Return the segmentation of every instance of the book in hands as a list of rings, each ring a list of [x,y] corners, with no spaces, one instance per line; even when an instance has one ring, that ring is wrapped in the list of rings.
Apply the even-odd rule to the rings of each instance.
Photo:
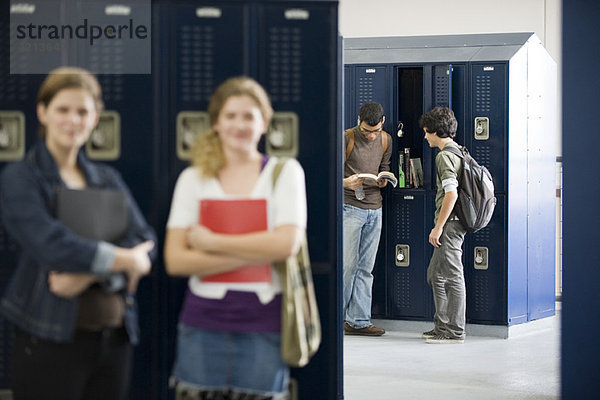
[[[360,173],[357,175],[359,178],[363,178],[367,180],[373,180],[377,181],[384,180],[390,182],[395,188],[397,185],[398,181],[397,179],[392,172],[386,171],[382,171],[377,175],[376,175],[368,173]]]
[[[266,199],[250,199],[228,200],[202,199],[200,202],[199,223],[216,233],[235,234],[241,234],[267,230],[267,204]],[[234,270],[202,277],[203,282],[255,283],[262,282],[271,282],[271,264],[267,264],[242,266]]]

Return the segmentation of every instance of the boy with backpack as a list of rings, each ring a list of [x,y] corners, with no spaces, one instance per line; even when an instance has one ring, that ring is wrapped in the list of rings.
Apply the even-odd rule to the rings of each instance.
[[[434,227],[429,234],[429,242],[435,247],[427,272],[427,280],[432,289],[435,307],[434,328],[422,335],[426,342],[444,344],[465,342],[466,292],[462,261],[462,246],[466,231],[456,215],[455,207],[458,197],[458,188],[463,166],[462,157],[455,154],[456,150],[461,153],[461,149],[453,139],[457,130],[457,121],[452,110],[446,107],[437,107],[421,116],[419,123],[425,134],[425,138],[431,147],[443,150],[438,153],[435,160],[437,171],[436,181],[437,187]]]

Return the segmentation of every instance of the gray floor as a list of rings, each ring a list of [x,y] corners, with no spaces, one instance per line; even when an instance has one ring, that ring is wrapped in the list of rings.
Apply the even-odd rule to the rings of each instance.
[[[431,329],[432,323],[378,320],[373,322],[389,331],[381,337],[344,336],[344,388],[346,400],[364,400],[431,399],[456,400],[475,399],[479,400],[496,399],[558,399],[560,387],[559,367],[560,359],[560,317],[556,316],[514,327],[505,332],[497,331],[488,332],[480,326],[467,326],[467,338],[464,344],[441,345],[427,344],[420,336],[421,331]]]

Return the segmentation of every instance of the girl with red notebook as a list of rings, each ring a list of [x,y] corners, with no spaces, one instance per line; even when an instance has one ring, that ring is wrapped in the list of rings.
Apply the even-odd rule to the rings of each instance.
[[[189,277],[188,289],[181,312],[173,377],[177,391],[221,398],[280,399],[285,398],[289,377],[289,370],[282,360],[280,350],[281,288],[277,272],[270,266],[273,261],[285,259],[298,251],[306,224],[307,215],[304,173],[299,163],[291,158],[285,163],[276,187],[272,186],[272,173],[277,160],[260,153],[257,148],[260,138],[267,130],[273,111],[267,94],[257,82],[244,76],[226,80],[214,93],[208,107],[211,129],[199,135],[194,150],[193,165],[182,171],[175,188],[168,222],[164,254],[168,274]]]

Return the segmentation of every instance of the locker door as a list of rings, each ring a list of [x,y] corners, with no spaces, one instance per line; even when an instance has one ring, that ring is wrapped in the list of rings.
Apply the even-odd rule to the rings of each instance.
[[[103,35],[94,40],[63,40],[62,45],[68,48],[68,58],[63,58],[58,65],[69,65],[80,66],[98,74],[152,74],[151,7],[150,1],[129,2],[125,7],[116,7],[92,0],[78,0],[74,2],[62,0],[66,3],[63,8],[67,23],[83,23],[83,15],[90,24],[106,28]],[[114,33],[111,38],[108,26],[114,27]]]
[[[8,46],[0,46],[0,174],[7,162],[20,161],[24,156],[26,151],[37,138],[36,93],[42,78],[38,75],[10,75],[10,56]],[[0,293],[4,293],[4,290],[16,267],[18,246],[4,229],[2,219],[0,215]],[[0,318],[0,389],[8,389],[10,382],[10,359],[13,337],[12,325],[7,322],[4,318]],[[0,26],[9,26],[10,17],[8,13],[8,7],[3,7],[0,11]],[[9,43],[9,29],[1,29],[0,34],[0,40],[4,43]]]
[[[463,247],[464,251],[464,267],[467,292],[467,323],[475,323],[505,325],[519,322],[507,320],[507,288],[509,284],[507,280],[507,248],[505,231],[506,227],[506,197],[499,194],[494,214],[488,226],[474,234],[466,236],[466,241]]]
[[[155,57],[153,72],[155,79],[155,95],[156,129],[160,137],[156,150],[160,157],[157,169],[157,181],[161,188],[153,197],[157,206],[158,234],[160,243],[164,243],[164,236],[174,185],[179,174],[188,164],[190,146],[207,121],[206,111],[210,97],[217,86],[229,77],[250,74],[249,54],[251,50],[248,44],[250,6],[242,3],[201,1],[197,2],[173,1],[162,1],[154,4],[155,32],[156,47],[160,48],[161,57]],[[174,359],[176,330],[179,313],[188,279],[167,277],[162,258],[156,268],[159,277],[155,290],[155,300],[160,308],[162,318],[159,326],[155,327],[158,340],[160,363],[157,380],[160,387],[152,399],[166,399],[172,394],[167,386]]]
[[[322,230],[323,221],[331,221],[332,228],[336,222],[334,211],[322,206],[326,204],[334,204],[335,188],[340,184],[334,175],[339,168],[336,162],[338,141],[340,136],[337,111],[337,83],[333,78],[337,76],[337,37],[331,19],[335,8],[328,5],[297,8],[267,3],[259,8],[258,25],[258,58],[259,80],[265,87],[270,95],[275,112],[292,112],[298,117],[298,159],[305,170],[309,213],[308,230],[315,238],[309,237],[312,261],[330,263],[335,259],[333,252],[334,248],[327,239],[334,237],[333,230]],[[327,37],[331,39],[322,46],[314,46],[315,41],[322,41]]]
[[[211,96],[216,87],[229,77],[250,74],[250,68],[248,40],[249,32],[249,6],[241,5],[215,5],[211,2],[202,2],[194,4],[187,2],[165,2],[155,7],[154,13],[159,16],[158,31],[166,33],[158,39],[165,57],[157,58],[156,70],[163,74],[158,80],[157,86],[161,94],[156,102],[157,112],[164,116],[162,150],[166,151],[165,157],[169,166],[168,174],[169,186],[168,196],[165,200],[168,204],[171,191],[179,172],[188,165],[189,147],[202,126],[198,121],[207,122],[205,113]],[[181,141],[177,140],[179,135],[188,128],[190,134]],[[199,112],[202,118],[197,119]]]
[[[344,88],[343,94],[344,100],[344,122],[343,126],[348,128],[354,126],[356,123],[356,118],[358,114],[358,109],[355,110],[355,104],[356,98],[354,82],[355,82],[354,73],[356,68],[352,66],[345,66],[344,69],[344,78],[343,76]]]
[[[389,109],[391,105],[389,99],[389,92],[391,88],[391,83],[388,76],[388,68],[385,66],[353,66],[354,76],[353,74],[354,98],[354,102],[351,106],[351,110],[347,110],[347,119],[350,124],[346,126],[347,128],[355,126],[356,124],[360,106],[366,102],[372,101],[380,103],[384,108],[386,117],[390,115]],[[384,129],[391,132],[387,125],[391,126],[390,122],[386,122]]]
[[[155,138],[153,134],[152,102],[152,83],[150,75],[99,75],[98,79],[102,87],[107,119],[101,118],[101,122],[93,133],[86,149],[88,157],[113,166],[119,171],[130,189],[143,214],[156,231],[164,228],[153,220],[153,197],[155,192],[153,171]],[[154,298],[154,290],[156,275],[152,274],[141,280],[136,295],[138,303],[140,330],[140,343],[134,350],[135,354],[134,369],[132,373],[131,399],[151,399],[159,384],[154,378],[154,374],[157,369],[156,336],[153,332],[160,318]],[[119,138],[109,126],[114,126],[120,131]]]
[[[426,220],[426,197],[424,191],[396,191],[392,197],[395,207],[390,209],[387,221],[391,223],[387,230],[388,238],[386,252],[386,266],[388,301],[388,316],[393,318],[424,319],[428,316],[428,300],[430,291],[426,279],[426,271],[429,259],[425,259]]]
[[[458,127],[455,139],[459,144],[465,145],[466,141],[465,137],[467,132],[471,131],[470,125],[472,125],[466,121],[470,120],[469,109],[467,106],[468,102],[467,83],[467,66],[462,64],[451,64],[451,71],[451,107],[455,115],[458,122]]]
[[[74,52],[65,43],[69,42],[55,39],[38,38],[35,32],[35,26],[62,25],[66,23],[65,0],[51,0],[47,1],[33,1],[21,4],[11,1],[10,5],[18,5],[22,6],[9,11],[9,5],[5,2],[2,8],[2,14],[7,16],[6,23],[1,26],[11,29],[4,29],[2,33],[6,38],[2,46],[6,52],[7,65],[11,65],[9,70],[11,74],[40,74],[62,65],[69,65],[72,57],[69,53]],[[11,37],[19,25],[27,27],[31,24],[34,28],[31,36],[16,34],[17,40]]]
[[[163,28],[168,29],[169,67],[172,85],[171,93],[174,103],[176,113],[186,110],[193,111],[205,111],[211,96],[216,87],[227,78],[244,74],[250,74],[248,39],[248,8],[241,5],[227,5],[211,6],[209,2],[192,5],[175,3],[168,7],[168,17]]]
[[[478,63],[471,66],[471,119],[465,130],[467,145],[471,153],[476,160],[487,167],[492,175],[496,193],[506,193],[507,187],[506,183],[507,137],[507,66],[503,63],[482,64]]]
[[[28,2],[28,5],[35,5],[35,18],[25,13],[23,19],[18,12],[10,13],[10,7],[6,4],[0,8],[0,26],[7,28],[0,30],[0,41],[5,45],[0,47],[0,173],[7,163],[22,160],[27,150],[36,142],[38,135],[38,121],[36,113],[36,98],[39,87],[46,75],[30,74],[31,68],[39,67],[39,63],[34,60],[40,55],[34,51],[42,50],[42,46],[35,47],[31,43],[22,45],[23,52],[11,55],[9,43],[11,43],[9,27],[19,24],[21,19],[27,21],[26,25],[34,21],[47,23],[49,19],[60,21],[61,1],[34,2]],[[0,295],[4,290],[16,267],[18,247],[16,243],[4,229],[2,220],[0,217]],[[0,318],[0,390],[10,388],[10,364],[13,335],[13,327],[4,318]],[[59,65],[61,53],[48,54],[44,46],[45,61]]]
[[[333,2],[299,2],[295,3],[266,2],[258,5],[257,14],[257,51],[258,78],[270,95],[276,113],[288,113],[297,117],[297,158],[303,167],[306,175],[308,218],[307,232],[317,299],[319,306],[323,331],[323,339],[319,350],[308,366],[292,371],[292,377],[298,381],[298,399],[326,399],[341,398],[343,391],[341,349],[341,315],[340,311],[341,293],[341,223],[340,219],[342,203],[340,198],[342,177],[340,116],[338,110],[338,79],[342,67],[338,58],[337,17],[337,4]]]

